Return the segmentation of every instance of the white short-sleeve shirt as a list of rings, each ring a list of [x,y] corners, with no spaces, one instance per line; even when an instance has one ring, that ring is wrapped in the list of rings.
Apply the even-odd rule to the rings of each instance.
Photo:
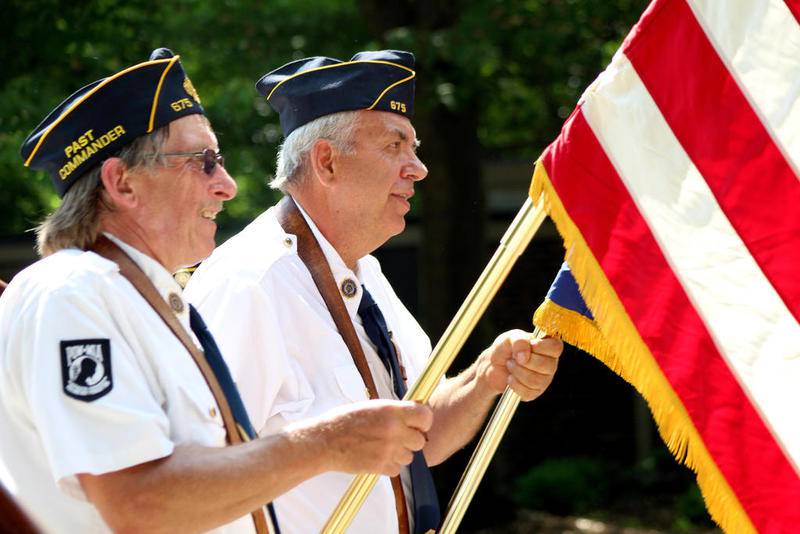
[[[196,271],[186,288],[186,298],[198,307],[213,332],[234,376],[254,425],[262,435],[276,432],[289,423],[304,418],[317,416],[337,406],[367,399],[369,394],[310,274],[297,253],[295,236],[284,232],[276,219],[275,208],[271,208],[256,219],[241,232],[219,247]],[[349,268],[307,215],[306,217],[328,261],[362,346],[380,396],[395,399],[390,376],[365,332],[357,312],[364,284],[384,314],[410,386],[423,370],[431,349],[429,338],[398,298],[382,273],[378,261],[370,255],[358,260],[355,272]],[[328,472],[303,482],[273,502],[283,534],[319,532],[353,479],[351,474]],[[393,491],[389,477],[380,477],[348,531],[356,533],[397,532],[397,521]],[[412,497],[407,472],[402,474],[407,500]],[[354,283],[355,294],[340,289]]]
[[[176,445],[187,443],[224,447],[226,433],[215,401],[192,357],[135,289],[120,273],[116,264],[92,252],[66,248],[39,261],[15,276],[0,300],[0,460],[4,465],[6,483],[26,510],[46,532],[105,532],[109,530],[95,508],[88,502],[75,475],[82,473],[104,474],[170,455]],[[172,277],[159,263],[110,235],[139,266],[164,298],[183,310],[175,315],[189,332],[188,307]],[[254,532],[248,515],[222,528],[218,532]]]

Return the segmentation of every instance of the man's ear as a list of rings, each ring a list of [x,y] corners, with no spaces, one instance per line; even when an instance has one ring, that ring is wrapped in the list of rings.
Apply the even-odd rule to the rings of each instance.
[[[101,173],[101,180],[112,205],[120,207],[134,207],[138,200],[135,190],[131,181],[131,174],[122,159],[115,157],[107,158],[102,164]]]
[[[318,139],[309,153],[311,169],[313,178],[326,187],[331,185],[335,179],[334,165],[334,161],[337,151],[330,141],[323,139]]]

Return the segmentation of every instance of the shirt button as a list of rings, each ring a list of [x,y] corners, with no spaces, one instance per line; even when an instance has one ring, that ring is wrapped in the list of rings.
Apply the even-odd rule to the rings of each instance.
[[[174,293],[169,293],[168,297],[168,301],[170,306],[175,313],[179,313],[183,312],[184,308],[184,304],[181,298],[178,294]]]
[[[284,240],[284,245],[288,248],[292,246],[292,239],[288,237],[287,236]]]
[[[209,410],[209,415],[211,418],[215,418],[217,416],[217,412],[216,408],[212,406]]]

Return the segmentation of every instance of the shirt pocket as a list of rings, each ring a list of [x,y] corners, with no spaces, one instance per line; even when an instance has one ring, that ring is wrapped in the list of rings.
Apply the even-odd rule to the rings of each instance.
[[[280,382],[274,382],[277,392],[272,399],[265,395],[263,402],[270,407],[268,420],[278,415],[286,422],[294,421],[314,415],[313,407],[316,399],[315,393],[309,380],[298,363],[287,358],[285,367],[286,371],[282,373],[273,373],[273,378],[279,378]],[[267,388],[268,392],[272,388]]]
[[[172,427],[171,436],[177,442],[188,442],[212,446],[224,446],[226,442],[226,432],[220,411],[213,395],[205,383],[197,384],[179,383],[176,389],[177,397],[168,410]]]
[[[341,392],[345,398],[353,402],[363,401],[369,398],[368,392],[364,383],[353,364],[334,367],[333,370],[336,382]]]

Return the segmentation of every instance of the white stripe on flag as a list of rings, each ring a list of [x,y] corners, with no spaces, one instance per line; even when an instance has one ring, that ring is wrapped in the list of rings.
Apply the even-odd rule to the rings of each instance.
[[[617,53],[609,67],[584,94],[583,114],[651,229],[668,262],[708,329],[720,352],[797,467],[800,463],[800,427],[797,423],[796,410],[800,400],[800,327],[754,260],[720,208],[713,194],[675,137],[629,61],[623,54]]]
[[[688,0],[689,5],[723,62],[739,85],[775,142],[789,161],[796,174],[800,175],[800,79],[797,75],[800,70],[800,26],[783,0],[752,1],[732,0]]]

